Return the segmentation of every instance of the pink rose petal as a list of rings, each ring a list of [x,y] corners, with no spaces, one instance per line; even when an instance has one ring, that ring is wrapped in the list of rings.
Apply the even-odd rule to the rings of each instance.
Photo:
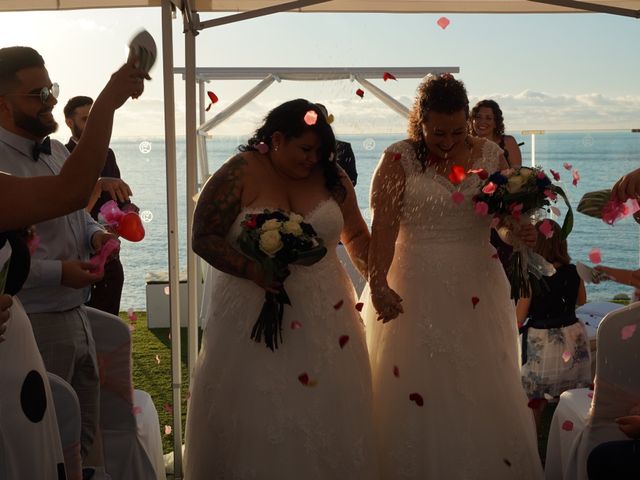
[[[438,26],[440,26],[443,30],[447,28],[450,23],[450,20],[446,17],[442,16],[444,17],[440,17],[437,21]]]
[[[579,170],[573,170],[572,173],[573,178],[572,182],[574,186],[578,186],[577,185],[580,180],[580,175],[578,171]]]
[[[548,239],[552,238],[554,233],[553,226],[549,220],[545,219],[540,225],[539,228],[539,232],[543,235],[544,235],[546,239]]]
[[[560,179],[560,174],[557,172],[551,169],[550,170],[550,171],[555,181],[559,181]]]
[[[488,213],[488,206],[487,202],[479,201],[475,203],[474,208],[475,213],[479,216],[486,216]]]
[[[318,114],[313,110],[308,110],[304,116],[304,121],[307,125],[312,126],[316,124],[318,118]]]
[[[561,425],[562,430],[568,431],[572,431],[574,427],[574,426],[573,422],[567,420],[563,422],[562,427]]]
[[[633,325],[628,325],[622,328],[621,331],[621,339],[623,340],[627,340],[631,338],[634,334],[636,330],[637,326],[636,324],[631,324]]]
[[[547,189],[543,192],[545,196],[551,200],[555,201],[557,198],[557,197],[556,193],[551,190]]]
[[[553,214],[557,217],[560,217],[561,213],[560,209],[554,206],[551,206],[550,209]]]
[[[562,358],[565,363],[567,363],[571,360],[572,356],[570,352],[566,351],[562,353]]]
[[[588,255],[590,262],[597,264],[602,262],[601,250],[599,248],[595,247],[593,248],[592,248]]]
[[[566,163],[563,163],[563,167],[567,170],[571,170],[572,169],[572,165],[568,163],[564,162]]]
[[[492,195],[496,190],[497,189],[497,185],[495,184],[496,183],[490,182],[482,188],[482,192],[488,195]]]
[[[298,329],[302,327],[302,324],[298,321],[292,321],[291,324],[291,329],[294,330]]]
[[[461,192],[457,191],[456,191],[452,193],[451,197],[452,201],[456,204],[459,204],[463,202],[465,197],[464,196]]]
[[[588,399],[589,398],[593,398],[594,395],[592,391],[591,391],[587,392]]]
[[[142,408],[139,406],[134,406],[132,409],[132,413],[134,416],[142,413]]]

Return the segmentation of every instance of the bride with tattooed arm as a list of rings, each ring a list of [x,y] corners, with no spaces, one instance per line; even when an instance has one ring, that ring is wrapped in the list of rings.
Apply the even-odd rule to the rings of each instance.
[[[204,294],[211,296],[211,307],[194,376],[187,419],[185,465],[188,480],[220,478],[252,478],[311,479],[344,478],[368,480],[377,478],[371,430],[371,381],[363,326],[357,309],[354,290],[334,250],[341,240],[352,258],[366,276],[369,235],[349,179],[335,163],[335,137],[321,110],[313,103],[300,99],[287,102],[272,110],[250,140],[208,180],[198,199],[194,220],[192,249],[221,273],[215,286]],[[327,254],[311,266],[290,265],[284,285],[270,279],[259,263],[241,254],[237,242],[246,216],[267,210],[278,210],[309,223],[327,248]],[[285,285],[291,305],[285,305],[280,345],[272,351],[262,342],[251,340],[252,330],[265,299],[265,291],[275,293]]]

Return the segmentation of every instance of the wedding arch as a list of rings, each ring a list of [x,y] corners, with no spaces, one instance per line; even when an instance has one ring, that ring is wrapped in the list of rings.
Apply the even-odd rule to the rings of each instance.
[[[185,62],[184,69],[186,112],[187,199],[192,199],[197,187],[198,130],[196,114],[198,102],[196,92],[198,86],[195,56],[197,35],[205,29],[281,12],[384,13],[508,13],[512,14],[551,13],[575,13],[596,12],[640,18],[640,0],[602,0],[589,2],[570,0],[396,0],[296,0],[285,2],[281,0],[3,0],[0,4],[0,11],[59,10],[99,8],[161,7],[164,95],[165,147],[166,155],[167,224],[171,331],[172,367],[173,422],[175,463],[174,479],[182,479],[182,453],[180,335],[179,300],[178,212],[177,203],[176,143],[172,22],[174,14],[180,9],[183,18]],[[189,282],[188,292],[189,314],[189,367],[194,365],[197,340],[197,287],[194,282]],[[191,242],[191,221],[195,204],[187,200],[187,244]],[[186,264],[189,278],[195,278],[198,267],[195,255],[190,255]],[[226,16],[200,22],[199,12],[231,13]]]

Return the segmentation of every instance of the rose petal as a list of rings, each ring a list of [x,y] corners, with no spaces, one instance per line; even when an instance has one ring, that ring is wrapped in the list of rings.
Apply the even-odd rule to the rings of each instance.
[[[462,166],[458,165],[453,165],[450,172],[448,176],[449,181],[455,185],[459,184],[463,181],[466,176],[465,170]]]
[[[532,409],[536,409],[540,407],[544,399],[540,398],[533,398],[528,401],[528,407]]]
[[[395,153],[394,156],[394,161],[398,161],[402,158],[402,154],[400,153]]]
[[[355,309],[359,312],[361,312],[363,308],[363,304],[362,302],[358,302],[357,304],[356,302]]]
[[[557,197],[556,193],[551,190],[547,189],[543,192],[546,197],[553,201],[554,201],[558,198]]]
[[[163,406],[163,408],[167,413],[172,414],[173,412],[173,407],[168,403],[164,403]]]
[[[591,391],[587,392],[588,399],[589,398],[593,398],[594,395],[592,391]]]
[[[345,301],[341,299],[332,307],[337,310],[341,308],[344,302]]]
[[[299,382],[303,385],[308,385],[309,381],[309,377],[307,373],[303,373],[298,376],[298,378]]]
[[[341,348],[344,348],[345,344],[348,343],[349,339],[349,336],[347,335],[341,335],[339,339],[339,344]]]
[[[557,172],[551,169],[550,170],[550,171],[555,181],[559,181],[560,179],[560,174]]]
[[[580,179],[580,175],[578,171],[577,170],[573,170],[572,173],[573,178],[572,182],[574,186],[578,186],[577,185]]]
[[[417,405],[421,407],[422,407],[424,403],[423,398],[419,393],[411,393],[409,396],[410,401],[413,401]]]
[[[394,365],[393,370],[393,375],[398,378],[399,378],[400,374],[399,369],[399,367]]]
[[[623,340],[627,340],[631,338],[634,334],[636,330],[637,326],[636,324],[632,324],[626,326],[621,329],[621,339]]]
[[[164,289],[164,294],[166,295],[170,295],[170,288],[169,286],[165,286]]]
[[[475,309],[476,305],[479,303],[480,299],[478,297],[474,296],[471,299],[472,304],[474,309]]]
[[[164,427],[164,431],[165,435],[170,435],[172,431],[172,427],[169,425],[165,425]]]
[[[131,411],[134,416],[139,414],[142,413],[142,408],[139,406],[134,406]]]
[[[357,93],[355,94],[361,98],[365,97],[364,96],[364,92],[365,93],[362,89],[358,88],[355,93]]]
[[[292,321],[291,324],[291,329],[294,330],[298,329],[302,327],[302,324],[298,321]]]
[[[545,236],[546,240],[552,238],[554,233],[553,226],[549,220],[545,219],[540,225],[538,229],[541,234]]]
[[[480,216],[486,216],[488,213],[488,204],[485,202],[481,201],[477,201],[474,206],[474,210],[477,215]]]
[[[570,352],[566,351],[562,353],[562,358],[565,363],[567,363],[571,360],[572,356]]]
[[[561,427],[563,430],[568,431],[572,431],[574,427],[574,425],[572,421],[567,420],[565,421],[564,421]]]
[[[446,17],[440,17],[437,21],[438,26],[440,26],[443,30],[447,28],[447,27],[450,23],[449,19]]]
[[[599,248],[595,247],[593,248],[592,248],[588,255],[590,262],[597,264],[602,262],[601,250]]]
[[[310,110],[305,113],[304,117],[304,121],[307,125],[312,126],[316,124],[318,118],[318,114],[313,110]]]
[[[482,188],[482,192],[488,195],[492,195],[496,190],[497,189],[497,185],[495,184],[496,183],[490,182]]]
[[[385,82],[389,80],[397,80],[397,78],[392,74],[388,72],[384,72],[383,75],[383,79]]]
[[[464,196],[461,192],[457,191],[454,191],[451,196],[452,200],[455,204],[459,204],[463,202],[465,197]]]
[[[564,162],[566,163],[563,163],[563,167],[567,170],[571,170],[572,169],[572,165],[568,163]]]
[[[211,91],[207,91],[207,95],[212,103],[216,103],[220,100],[219,99],[215,93]]]
[[[561,213],[560,209],[554,206],[551,206],[550,209],[553,214],[557,217],[560,217]]]
[[[479,168],[481,169],[472,169],[468,171],[468,173],[475,174],[482,180],[486,180],[487,179],[489,175],[487,171],[485,169]]]

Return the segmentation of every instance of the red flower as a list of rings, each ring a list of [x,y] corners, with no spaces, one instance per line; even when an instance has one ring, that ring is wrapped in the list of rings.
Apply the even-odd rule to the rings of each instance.
[[[409,396],[410,401],[413,401],[417,405],[421,407],[422,407],[424,403],[423,398],[419,393],[411,393]]]
[[[342,349],[347,342],[348,344],[349,339],[349,336],[347,335],[341,335],[339,339],[339,344]]]

